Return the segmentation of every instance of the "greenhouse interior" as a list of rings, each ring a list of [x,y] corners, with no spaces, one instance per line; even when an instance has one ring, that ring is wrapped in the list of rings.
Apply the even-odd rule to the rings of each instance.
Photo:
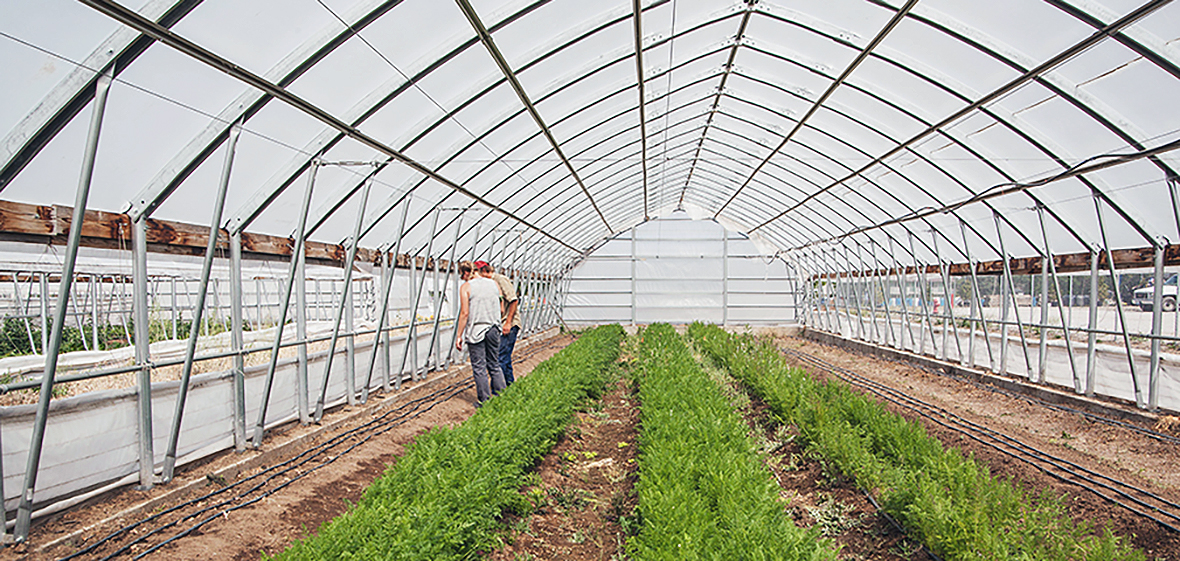
[[[25,559],[1145,559],[1180,559],[1180,6],[1170,0],[499,0],[6,0],[0,3],[0,134],[0,487],[3,553]]]

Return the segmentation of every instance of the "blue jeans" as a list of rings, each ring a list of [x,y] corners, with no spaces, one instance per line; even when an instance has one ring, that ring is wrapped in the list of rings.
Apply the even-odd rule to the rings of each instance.
[[[512,359],[512,355],[517,337],[520,330],[519,326],[513,326],[508,334],[502,335],[499,345],[499,364],[505,380],[505,385],[511,385],[514,381]]]
[[[477,342],[467,344],[477,393],[477,406],[490,399],[493,395],[497,395],[506,387],[505,380],[498,361],[498,352],[500,345],[500,327],[493,326],[487,330],[483,338]]]

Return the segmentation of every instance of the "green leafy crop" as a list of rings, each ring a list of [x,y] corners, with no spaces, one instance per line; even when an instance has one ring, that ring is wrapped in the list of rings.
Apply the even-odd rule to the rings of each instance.
[[[345,559],[429,560],[471,559],[497,546],[494,529],[504,511],[525,512],[529,507],[528,498],[517,491],[527,482],[526,471],[551,448],[578,408],[604,391],[607,367],[618,359],[622,330],[618,325],[600,327],[583,335],[574,343],[520,379],[456,429],[438,428],[419,436],[402,458],[369,488],[360,502],[347,513],[321,527],[316,535],[292,546],[276,559],[340,560]]]
[[[763,399],[784,422],[797,426],[801,442],[878,496],[885,510],[900,521],[929,548],[946,559],[1099,560],[1136,560],[1144,557],[1108,532],[1097,535],[1087,525],[1075,525],[1056,496],[1033,496],[1013,482],[992,476],[987,467],[930,437],[919,424],[888,412],[878,403],[837,382],[821,384],[802,371],[788,367],[775,346],[747,335],[733,336],[718,327],[694,324],[688,332],[702,351]]]
[[[798,529],[786,514],[771,474],[760,460],[744,420],[734,410],[721,391],[693,359],[683,340],[668,325],[655,325],[642,332],[637,368],[641,414],[639,478],[637,486],[641,524],[638,535],[629,541],[629,551],[636,560],[761,560],[836,559],[835,550],[819,539],[816,531]]]

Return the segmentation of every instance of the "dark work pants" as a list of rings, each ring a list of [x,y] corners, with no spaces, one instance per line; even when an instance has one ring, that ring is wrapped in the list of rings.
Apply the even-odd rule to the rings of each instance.
[[[499,364],[504,376],[505,385],[509,385],[514,382],[514,378],[512,362],[512,355],[517,337],[520,330],[519,326],[513,326],[508,334],[501,336],[499,347]]]
[[[505,388],[505,380],[498,361],[501,334],[499,326],[491,326],[480,341],[473,343],[468,342],[468,348],[474,380],[476,385],[478,406],[500,392]]]

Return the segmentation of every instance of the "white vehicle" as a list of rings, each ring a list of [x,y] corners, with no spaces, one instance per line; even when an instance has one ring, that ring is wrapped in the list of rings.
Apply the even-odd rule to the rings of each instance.
[[[1178,289],[1178,279],[1180,275],[1174,274],[1164,282],[1162,288],[1162,301],[1161,310],[1165,312],[1171,312],[1176,311],[1177,307]],[[1136,305],[1144,311],[1153,311],[1153,287],[1149,286],[1134,291],[1133,295],[1132,304]]]

